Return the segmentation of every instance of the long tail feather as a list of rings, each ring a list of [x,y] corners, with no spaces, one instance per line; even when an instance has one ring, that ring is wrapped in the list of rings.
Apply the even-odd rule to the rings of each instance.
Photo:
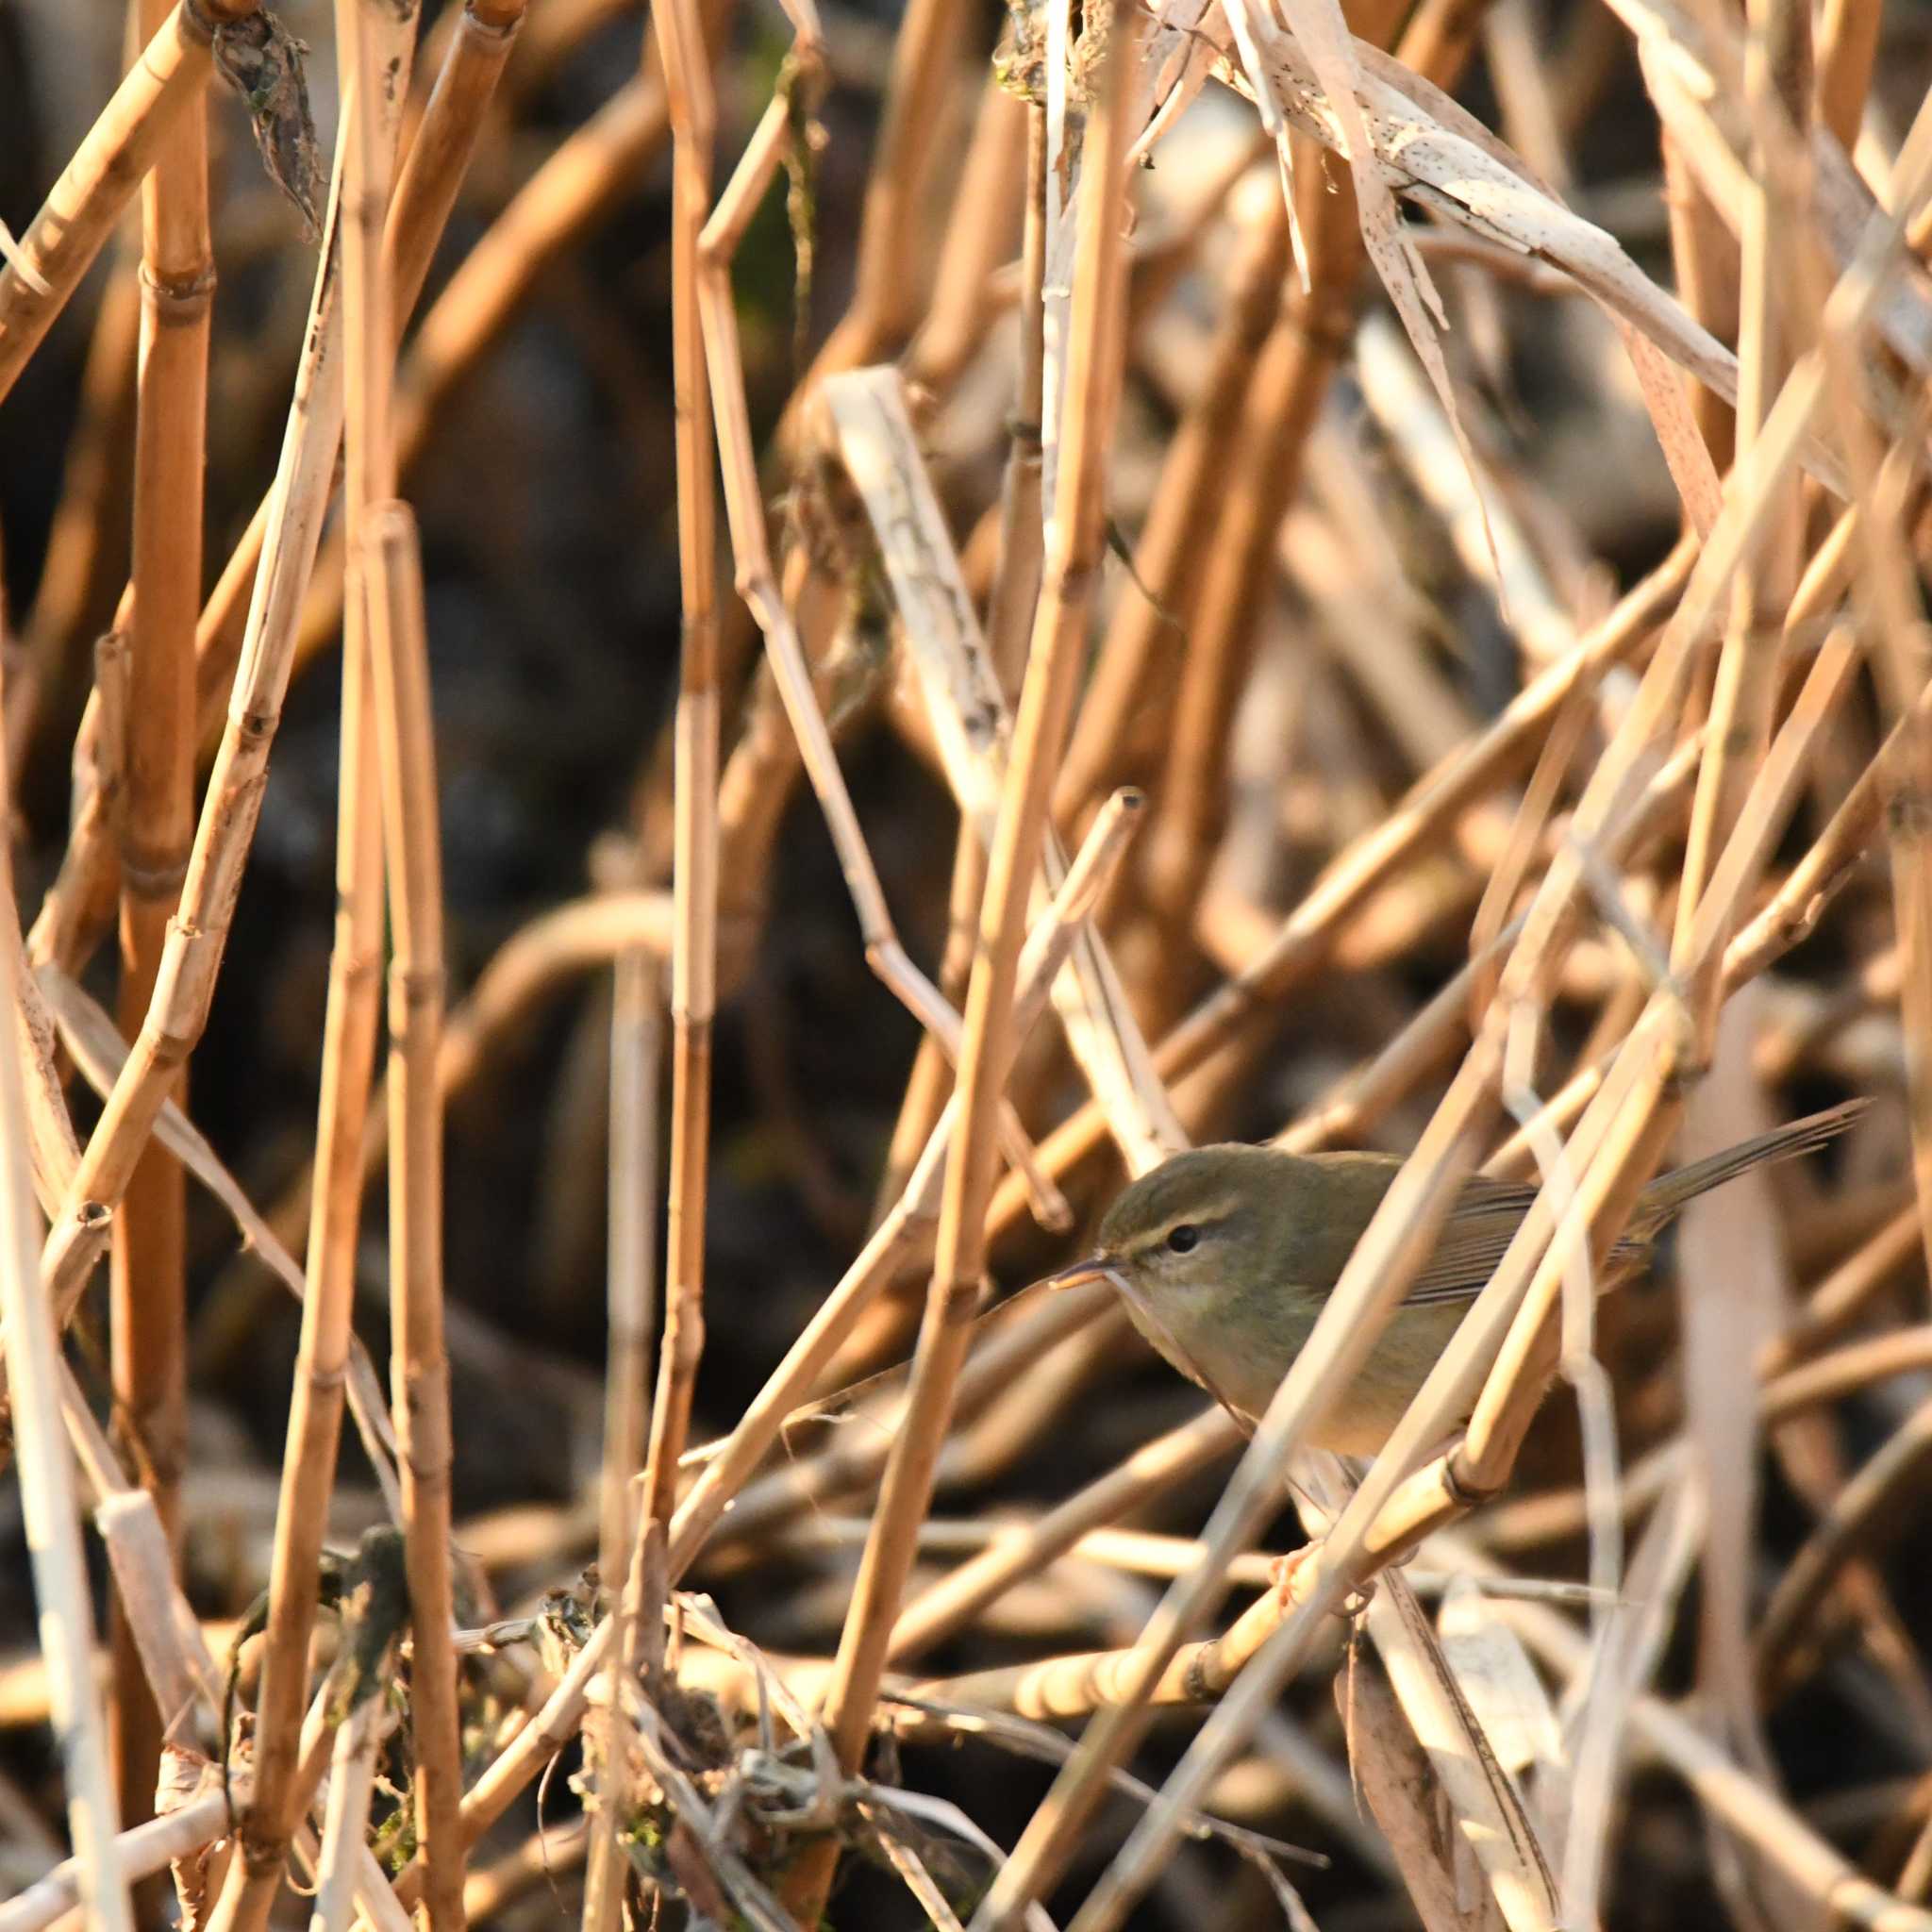
[[[1870,1103],[1862,1097],[1766,1132],[1658,1177],[1642,1190],[1634,1222],[1643,1232],[1654,1232],[1665,1224],[1690,1200],[1759,1165],[1786,1159],[1821,1147],[1844,1131],[1865,1112]]]

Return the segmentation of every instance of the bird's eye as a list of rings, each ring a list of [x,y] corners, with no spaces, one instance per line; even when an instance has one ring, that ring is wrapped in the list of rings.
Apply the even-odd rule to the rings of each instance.
[[[1200,1237],[1199,1229],[1191,1224],[1180,1224],[1168,1233],[1166,1244],[1173,1253],[1184,1255],[1190,1253],[1197,1246]]]

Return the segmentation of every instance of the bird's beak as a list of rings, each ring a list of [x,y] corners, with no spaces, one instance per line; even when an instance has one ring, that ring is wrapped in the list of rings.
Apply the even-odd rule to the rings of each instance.
[[[1101,1255],[1092,1255],[1043,1278],[1037,1286],[1049,1290],[1067,1290],[1096,1280],[1113,1280],[1113,1269],[1109,1258]]]

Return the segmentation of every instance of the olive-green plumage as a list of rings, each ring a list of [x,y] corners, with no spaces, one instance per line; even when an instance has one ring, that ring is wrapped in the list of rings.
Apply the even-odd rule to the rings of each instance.
[[[1350,1255],[1402,1163],[1394,1157],[1364,1152],[1296,1156],[1262,1146],[1214,1145],[1176,1155],[1129,1186],[1107,1211],[1092,1257],[1055,1278],[1062,1282],[1104,1274],[1120,1290],[1136,1326],[1173,1364],[1245,1419],[1258,1418],[1296,1357]],[[1342,1454],[1371,1455],[1378,1450],[1501,1259],[1538,1191],[1531,1186],[1474,1176],[1466,1181],[1427,1260],[1343,1400],[1336,1404],[1314,1441]],[[1656,1179],[1644,1189],[1607,1274],[1621,1274],[1648,1264],[1653,1240],[1690,1200],[1754,1167],[1816,1148],[1849,1125],[1864,1104],[1857,1101],[1772,1131]]]

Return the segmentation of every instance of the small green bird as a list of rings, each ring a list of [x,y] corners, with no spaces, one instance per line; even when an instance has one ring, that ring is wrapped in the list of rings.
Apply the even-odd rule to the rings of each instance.
[[[1119,1291],[1137,1328],[1166,1359],[1249,1424],[1259,1418],[1305,1344],[1346,1261],[1403,1162],[1396,1157],[1362,1152],[1297,1156],[1266,1147],[1222,1143],[1177,1154],[1130,1185],[1105,1214],[1095,1253],[1047,1279],[1056,1288],[1106,1278]],[[1466,1180],[1427,1259],[1351,1387],[1312,1438],[1316,1447],[1370,1457],[1380,1449],[1499,1262],[1539,1191],[1532,1186],[1474,1175]],[[1818,1148],[1850,1125],[1867,1105],[1860,1099],[1783,1126],[1652,1180],[1642,1191],[1607,1273],[1620,1275],[1647,1266],[1656,1238],[1689,1201],[1753,1168]]]

